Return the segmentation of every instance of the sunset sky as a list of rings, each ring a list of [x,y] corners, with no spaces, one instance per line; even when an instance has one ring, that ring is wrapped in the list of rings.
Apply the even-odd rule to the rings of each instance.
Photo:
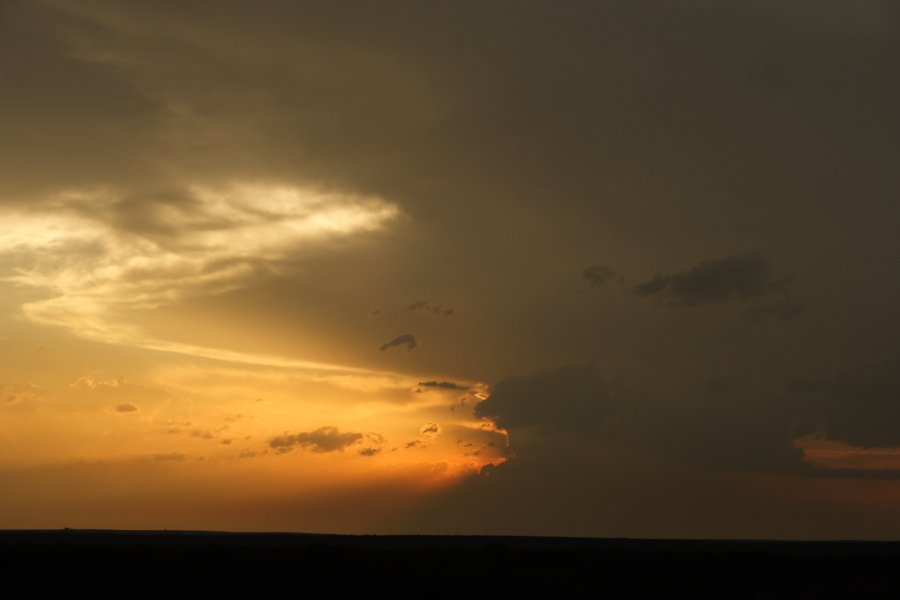
[[[667,537],[900,538],[900,4],[893,0],[701,0],[285,2],[218,1],[0,0],[0,528],[108,528]]]

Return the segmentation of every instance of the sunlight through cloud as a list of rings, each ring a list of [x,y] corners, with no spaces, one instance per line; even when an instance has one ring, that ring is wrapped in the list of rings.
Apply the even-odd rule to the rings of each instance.
[[[24,303],[23,315],[33,323],[61,326],[84,339],[185,352],[192,350],[145,338],[127,319],[126,310],[155,308],[192,295],[224,293],[242,287],[252,276],[282,272],[287,261],[301,256],[303,251],[332,239],[379,230],[400,214],[397,206],[381,199],[285,186],[245,184],[222,188],[192,186],[183,191],[135,202],[133,198],[109,190],[69,192],[36,209],[9,211],[4,215],[5,228],[0,233],[0,254],[14,267],[4,281],[45,292],[49,297]]]

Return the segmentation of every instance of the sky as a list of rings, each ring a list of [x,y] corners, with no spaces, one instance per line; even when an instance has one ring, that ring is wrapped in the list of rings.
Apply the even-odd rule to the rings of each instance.
[[[2,0],[0,9],[0,528],[92,528],[709,538],[900,539],[900,102],[900,6],[892,0],[660,0],[429,2],[134,1]]]

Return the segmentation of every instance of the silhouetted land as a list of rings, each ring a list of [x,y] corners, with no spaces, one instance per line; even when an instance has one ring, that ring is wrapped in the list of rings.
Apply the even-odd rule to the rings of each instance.
[[[173,593],[194,590],[210,593],[246,591],[283,593],[300,599],[321,595],[356,598],[384,594],[390,597],[500,597],[547,594],[557,597],[628,598],[654,597],[661,598],[900,598],[900,543],[862,542],[781,542],[642,540],[455,536],[341,536],[302,534],[180,532],[66,531],[0,531],[0,575],[6,587],[15,582],[25,583],[29,597],[41,591],[106,590],[121,595],[154,591]]]

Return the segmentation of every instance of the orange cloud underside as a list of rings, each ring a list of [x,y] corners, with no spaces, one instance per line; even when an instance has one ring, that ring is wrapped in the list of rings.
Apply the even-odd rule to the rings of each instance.
[[[812,436],[795,439],[794,443],[804,451],[804,461],[818,467],[828,469],[872,470],[900,470],[900,448],[866,448],[854,446],[845,442]]]

